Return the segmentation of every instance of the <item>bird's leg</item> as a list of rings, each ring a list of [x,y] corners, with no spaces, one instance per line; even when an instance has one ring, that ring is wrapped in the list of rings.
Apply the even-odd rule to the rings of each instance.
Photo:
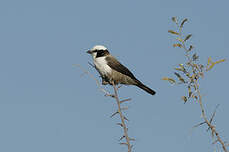
[[[101,76],[102,80],[102,85],[106,85],[110,83],[109,82],[106,77]]]
[[[106,85],[110,83],[108,82],[104,79],[102,79],[102,85]]]
[[[114,85],[118,86],[117,87],[117,89],[122,88],[120,87],[124,86],[116,81],[112,80],[108,82],[110,83],[108,84],[113,85],[114,82]]]

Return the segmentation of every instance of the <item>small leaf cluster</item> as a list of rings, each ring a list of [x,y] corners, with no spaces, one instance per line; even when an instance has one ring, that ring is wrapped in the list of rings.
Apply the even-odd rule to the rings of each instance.
[[[205,65],[200,63],[198,54],[194,51],[194,46],[190,45],[190,41],[187,45],[187,42],[191,39],[192,35],[192,34],[183,35],[183,29],[185,24],[188,20],[189,19],[184,19],[179,23],[178,19],[176,17],[172,17],[172,21],[176,24],[177,28],[177,30],[169,30],[168,32],[173,35],[174,35],[176,41],[173,45],[173,47],[175,47],[183,49],[184,51],[186,62],[184,63],[178,64],[178,66],[174,68],[175,70],[174,74],[176,77],[176,81],[175,79],[166,77],[162,78],[162,80],[166,80],[172,84],[184,84],[187,89],[187,95],[181,97],[185,104],[189,99],[194,99],[196,102],[198,99],[197,91],[199,87],[199,80],[204,77],[205,73],[206,72],[210,70],[217,64],[225,61],[225,59],[220,60],[215,62],[212,61],[211,57],[208,58],[208,63]]]

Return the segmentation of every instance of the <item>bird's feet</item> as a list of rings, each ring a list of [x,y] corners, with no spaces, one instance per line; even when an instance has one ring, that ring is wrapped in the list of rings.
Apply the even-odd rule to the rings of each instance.
[[[108,82],[104,79],[102,79],[102,85],[106,85],[110,83]]]

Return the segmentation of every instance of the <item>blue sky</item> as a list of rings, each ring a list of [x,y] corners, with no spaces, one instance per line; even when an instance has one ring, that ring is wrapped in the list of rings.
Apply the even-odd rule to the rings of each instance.
[[[75,1],[71,0],[62,1],[58,0],[51,0],[29,1],[1,0],[0,5],[0,67],[1,71],[0,78],[0,144],[0,151],[7,152],[32,152],[93,151],[126,151],[126,147],[120,146],[118,140],[122,134],[121,128],[115,124],[119,121],[118,116],[112,119],[109,117],[116,109],[115,101],[103,95],[98,89],[95,82],[87,75],[82,75],[82,71],[72,64],[79,64],[98,78],[98,73],[87,64],[92,58],[84,52],[97,44],[105,45],[110,51],[115,56],[134,73],[136,77],[150,87],[157,91],[157,95],[152,97],[143,91],[135,87],[129,86],[120,88],[120,97],[124,98],[128,97],[132,98],[127,114],[129,119],[129,134],[136,139],[134,143],[134,151],[175,151],[179,152],[206,151],[216,151],[221,147],[212,145],[210,134],[206,132],[206,125],[192,130],[192,126],[201,122],[201,117],[199,104],[190,102],[184,105],[180,98],[185,94],[182,86],[172,86],[160,79],[165,76],[173,76],[173,68],[180,63],[184,62],[182,50],[173,48],[174,37],[166,31],[176,28],[171,21],[172,16],[190,19],[184,29],[187,34],[192,33],[191,41],[203,62],[206,63],[209,56],[214,60],[225,58],[229,59],[228,47],[229,39],[228,0],[212,1],[157,0],[151,1],[124,1],[118,0],[114,1],[100,0],[96,1],[82,0]],[[216,105],[220,104],[216,116],[216,126],[224,140],[229,141],[229,124],[228,117],[229,113],[228,90],[229,65],[227,61],[217,66],[207,74],[201,83],[201,88],[208,115],[213,111]],[[107,90],[112,91],[112,87],[106,86]]]

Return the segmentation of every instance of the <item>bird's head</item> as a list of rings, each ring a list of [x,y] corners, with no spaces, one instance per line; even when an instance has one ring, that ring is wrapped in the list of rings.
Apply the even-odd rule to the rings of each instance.
[[[100,45],[97,45],[95,46],[91,49],[87,51],[87,53],[92,55],[93,59],[100,57],[103,57],[109,55],[109,53],[108,49],[104,46]]]

